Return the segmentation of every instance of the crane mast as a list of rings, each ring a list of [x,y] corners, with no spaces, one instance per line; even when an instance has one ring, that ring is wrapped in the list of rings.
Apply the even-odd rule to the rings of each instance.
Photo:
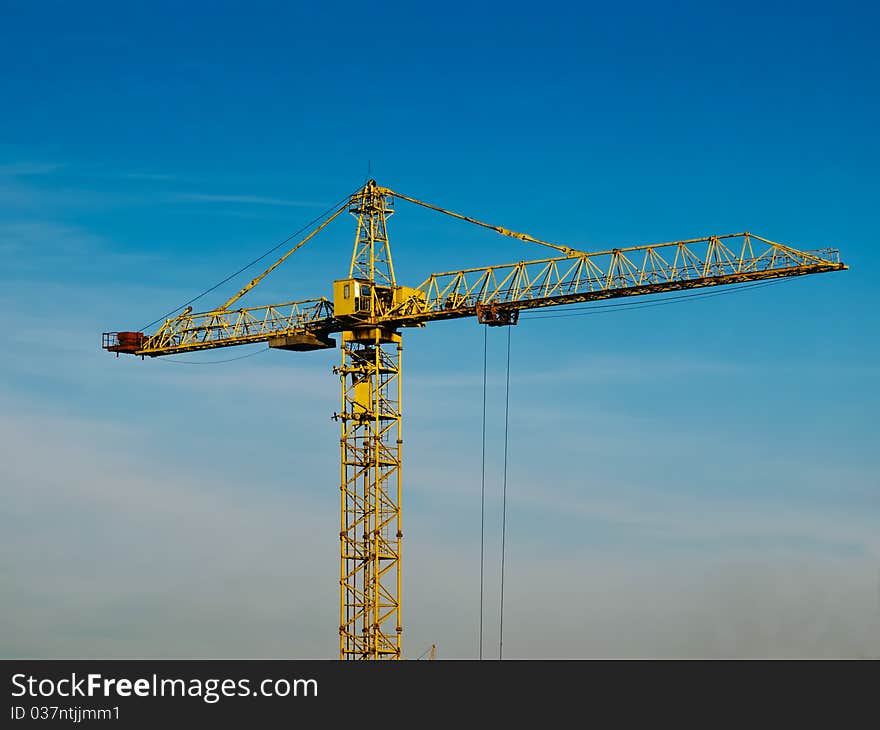
[[[489,224],[395,192],[370,180],[284,255],[217,309],[195,314],[190,307],[164,321],[153,334],[134,332],[104,332],[102,346],[111,352],[153,357],[263,342],[276,349],[304,351],[337,347],[332,334],[341,334],[341,364],[333,368],[341,383],[341,408],[333,416],[340,424],[340,494],[339,655],[341,659],[401,659],[401,591],[402,339],[399,329],[470,316],[489,326],[514,326],[521,311],[578,303],[808,275],[847,269],[835,248],[806,252],[747,232],[612,249],[589,253]],[[386,222],[393,213],[396,197],[510,237],[554,249],[558,255],[548,258],[432,274],[415,288],[396,283]],[[333,300],[323,297],[262,306],[229,308],[346,209],[358,221],[348,278],[333,281]]]
[[[349,211],[357,217],[357,232],[348,280],[338,282],[343,302],[352,302],[352,313],[362,321],[342,331],[342,363],[336,370],[342,382],[341,411],[334,416],[341,422],[341,453],[340,604],[339,649],[341,659],[399,659],[401,655],[401,544],[403,535],[401,521],[401,369],[402,339],[394,327],[378,323],[376,310],[380,293],[395,285],[393,266],[387,234],[387,219],[393,212],[393,201],[370,183],[353,200]]]

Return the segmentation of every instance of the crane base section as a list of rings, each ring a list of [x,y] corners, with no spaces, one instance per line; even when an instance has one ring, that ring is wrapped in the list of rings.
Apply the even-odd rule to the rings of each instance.
[[[293,351],[309,351],[336,348],[336,341],[332,338],[308,332],[292,334],[280,336],[269,339],[268,343],[271,348]]]

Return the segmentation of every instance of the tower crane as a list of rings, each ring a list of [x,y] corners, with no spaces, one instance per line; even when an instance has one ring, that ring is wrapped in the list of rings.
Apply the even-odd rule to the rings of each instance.
[[[401,595],[402,514],[402,329],[471,316],[490,327],[517,325],[520,311],[624,297],[629,297],[845,270],[837,250],[802,251],[748,232],[587,252],[500,227],[403,195],[369,180],[268,268],[215,310],[195,314],[190,306],[164,320],[153,332],[125,331],[103,333],[102,347],[111,353],[155,357],[264,342],[271,348],[299,352],[337,347],[333,334],[340,337],[341,363],[332,369],[341,380],[341,406],[333,416],[340,424],[340,492],[339,655],[341,659],[400,659],[402,638]],[[434,273],[415,287],[397,284],[386,225],[396,200],[403,200],[505,235],[554,250],[549,257],[515,263]],[[348,276],[333,282],[332,296],[251,307],[233,306],[264,278],[347,209],[358,220]]]

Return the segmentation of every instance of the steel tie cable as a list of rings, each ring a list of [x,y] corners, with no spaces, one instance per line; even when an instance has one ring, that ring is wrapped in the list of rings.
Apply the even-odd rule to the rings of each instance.
[[[358,191],[354,191],[323,213],[255,259],[238,270],[181,305],[139,328],[140,332],[167,318],[233,279],[265,258],[291,240],[309,229],[332,213],[336,212],[345,203]]]
[[[486,404],[487,382],[487,335],[488,327],[484,326],[483,332],[484,336],[483,389],[482,434],[482,461],[481,484],[481,519],[480,552],[480,607],[479,630],[479,658],[482,659],[483,644],[484,584],[485,523],[485,477],[486,455]]]
[[[503,659],[503,624],[504,602],[504,576],[505,562],[507,481],[509,420],[510,365],[511,339],[511,326],[507,326],[507,362],[506,385],[504,442],[503,477],[502,516],[501,574],[500,589],[500,622],[499,645],[499,659]]]

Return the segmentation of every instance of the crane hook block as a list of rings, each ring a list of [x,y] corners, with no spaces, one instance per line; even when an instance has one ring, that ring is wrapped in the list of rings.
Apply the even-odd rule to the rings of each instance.
[[[516,325],[518,321],[519,310],[507,307],[500,307],[493,303],[486,304],[478,303],[475,306],[475,311],[478,321],[489,326],[505,326]]]

